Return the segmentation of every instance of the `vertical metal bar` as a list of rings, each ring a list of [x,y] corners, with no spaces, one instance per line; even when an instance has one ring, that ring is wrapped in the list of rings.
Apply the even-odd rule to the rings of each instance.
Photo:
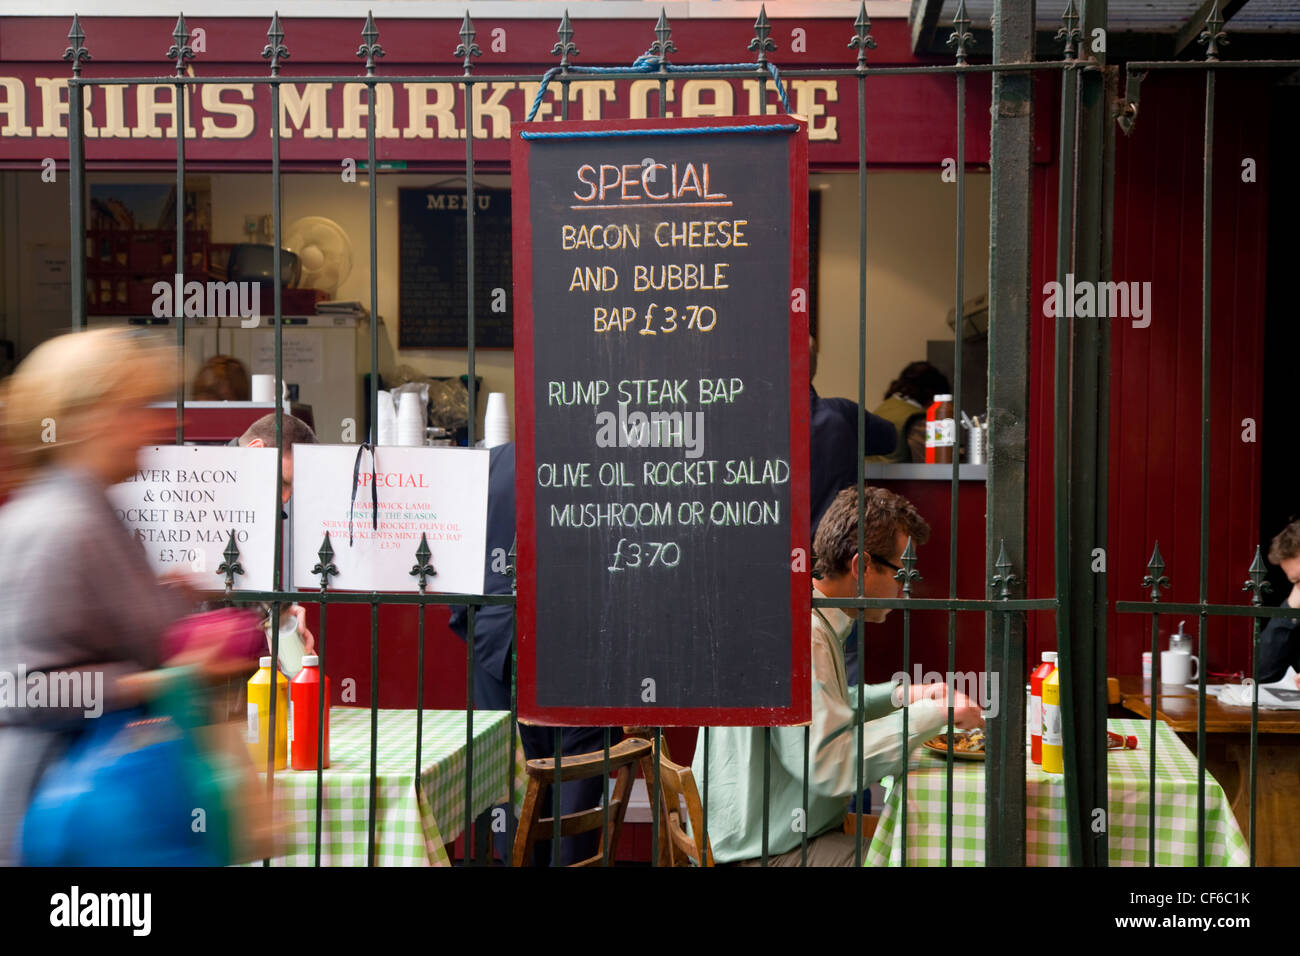
[[[808,829],[809,788],[810,727],[805,725],[803,729],[803,766],[801,806],[804,818],[801,833],[801,867],[807,867]]]
[[[1212,205],[1213,141],[1216,74],[1214,70],[1206,70],[1205,119],[1203,139],[1202,266],[1201,403],[1200,563],[1199,572],[1199,600],[1202,605],[1208,603],[1211,392],[1211,351]],[[1204,866],[1206,848],[1205,829],[1206,719],[1205,715],[1206,667],[1199,670],[1197,728],[1198,756],[1197,830],[1198,866]],[[1199,616],[1198,652],[1203,661],[1208,657],[1208,616],[1203,610]]]
[[[467,444],[470,449],[475,448],[476,419],[475,316],[475,262],[473,97],[470,82],[467,78],[464,82],[466,137],[466,248],[467,256],[466,297],[468,423]],[[471,605],[467,638],[466,753],[465,825],[467,857],[472,824],[473,736],[475,698],[473,677],[475,663],[473,607]],[[560,786],[558,758],[555,788],[557,806]],[[556,866],[558,864],[558,838],[555,849]]]
[[[1249,771],[1249,818],[1248,822],[1250,862],[1251,867],[1257,866],[1256,849],[1257,774],[1258,716],[1259,711],[1258,690],[1259,680],[1258,659],[1261,630],[1261,620],[1256,617],[1253,622],[1252,667],[1252,692]],[[1204,657],[1203,650],[1200,655]]]
[[[602,866],[607,867],[611,865],[611,836],[609,824],[610,802],[610,753],[611,731],[607,726],[603,731],[603,739],[602,810],[602,836],[601,840],[602,854]],[[651,812],[657,815],[659,809],[655,807]]]
[[[1108,347],[1108,323],[1088,317],[1074,319],[1071,338],[1069,516],[1070,629],[1060,651],[1064,781],[1071,859],[1076,865],[1106,866],[1108,855],[1107,830],[1088,824],[1107,808],[1106,717],[1106,575],[1092,570],[1094,549],[1106,546],[1107,437],[1102,406],[1109,401],[1103,357]],[[1106,279],[1108,237],[1104,215],[1107,143],[1112,127],[1103,52],[1092,51],[1095,59],[1078,76],[1079,127],[1075,186],[1074,271],[1078,281],[1098,282]],[[1107,27],[1107,0],[1086,0],[1082,16],[1084,37]]]
[[[427,605],[420,603],[414,606],[418,615],[417,626],[417,679],[416,683],[417,701],[417,725],[414,774],[415,787],[419,790],[422,770],[422,735],[425,652],[425,617]],[[425,594],[425,586],[423,582],[419,585],[421,596]]]
[[[74,77],[69,83],[69,184],[70,206],[70,273],[72,324],[74,330],[83,330],[86,325],[87,286],[85,257],[87,240],[86,235],[85,164],[83,89],[79,78],[80,66],[78,60],[74,60]]]
[[[475,702],[474,686],[475,666],[475,639],[477,606],[470,603],[467,608],[466,660],[466,738],[465,742],[466,762],[466,779],[464,796],[463,819],[465,842],[465,865],[472,865],[471,839],[473,824],[472,792],[473,770],[473,718]]]
[[[703,762],[702,801],[702,815],[704,830],[703,838],[700,842],[702,852],[706,854],[709,846],[708,829],[709,766],[710,746],[710,728],[705,726],[703,736],[704,755]],[[706,866],[706,857],[702,856],[700,862],[701,867]]]
[[[176,234],[175,257],[176,281],[181,287],[175,291],[178,299],[183,298],[185,266],[185,208],[186,204],[185,183],[185,105],[184,86],[178,83],[174,86],[177,153],[175,208]],[[184,444],[184,394],[186,377],[185,346],[185,311],[179,300],[175,303],[179,374],[177,385],[176,414],[176,442],[178,446]],[[178,61],[178,76],[183,60],[182,56]]]
[[[996,575],[1001,543],[1014,566],[1026,568],[1029,387],[1028,383],[1031,307],[1033,128],[1033,81],[1029,73],[1000,73],[993,75],[990,179],[988,395],[990,448],[987,456],[986,581]],[[1004,752],[994,744],[988,753],[985,815],[986,863],[991,866],[1023,866],[1025,861],[1025,751],[1021,745]],[[992,14],[994,63],[1026,63],[1034,61],[1036,4],[997,0]],[[1024,614],[1010,614],[1008,651],[1003,651],[993,614],[985,614],[987,670],[1007,678],[1001,683],[1018,686],[1019,676],[1026,673]],[[1025,726],[1024,697],[1010,692],[996,717],[988,718],[988,739],[998,741],[1002,722],[1017,730]],[[1065,479],[1057,472],[1058,489]]]
[[[315,815],[314,865],[319,868],[321,864],[324,750],[326,710],[329,706],[327,699],[326,674],[327,603],[323,591],[321,595],[319,633],[317,644],[321,682],[318,686],[317,745]]]
[[[1148,865],[1153,868],[1156,864],[1156,808],[1157,804],[1156,757],[1157,744],[1159,699],[1160,659],[1158,629],[1159,611],[1153,611],[1151,625],[1152,666],[1150,687],[1151,693],[1151,703],[1149,741],[1149,774],[1148,853],[1149,857]]]
[[[763,768],[763,790],[761,844],[761,867],[768,866],[769,846],[770,785],[771,737],[772,731],[771,727],[764,727]]]
[[[370,670],[371,691],[370,736],[369,797],[367,859],[367,866],[376,866],[377,781],[379,660],[378,629],[378,597],[370,603],[370,645],[371,649]]]
[[[512,631],[510,662],[510,746],[508,764],[510,768],[508,789],[509,797],[507,811],[506,867],[513,866],[513,846],[517,831],[517,821],[515,815],[514,799],[516,754],[518,734],[517,725],[518,716],[517,699],[517,619],[512,606],[511,625]]]
[[[552,788],[552,832],[551,851],[552,867],[559,867],[561,863],[562,806],[560,789],[562,766],[562,728],[556,727],[553,733],[554,765],[554,782]]]
[[[651,797],[652,812],[651,816],[652,836],[651,867],[659,866],[659,842],[662,836],[667,836],[660,832],[659,808],[663,802],[660,768],[662,756],[662,728],[657,726],[654,731],[653,782]]]
[[[910,751],[909,708],[904,705],[902,717],[902,738],[904,749],[904,757],[899,776],[899,800],[900,819],[899,823],[900,865],[905,868],[908,864],[907,850],[908,780],[910,768],[909,756]],[[911,610],[905,606],[902,611],[903,615],[903,642],[904,674],[908,674],[911,666],[910,641]]]
[[[857,551],[858,559],[857,592],[858,598],[865,595],[865,471],[865,435],[866,293],[867,200],[866,189],[866,84],[864,55],[860,51],[857,81],[858,105],[858,311],[857,482]],[[864,787],[864,734],[865,704],[863,675],[865,671],[865,623],[863,611],[858,609],[854,611],[859,661],[855,723],[856,745],[855,789],[857,805],[855,836],[855,866],[861,867],[864,859],[862,794]]]

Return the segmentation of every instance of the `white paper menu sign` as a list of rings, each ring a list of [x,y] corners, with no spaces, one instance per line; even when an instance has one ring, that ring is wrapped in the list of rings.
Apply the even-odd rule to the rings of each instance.
[[[272,590],[275,527],[279,517],[276,495],[277,452],[272,448],[248,448],[229,446],[156,446],[140,449],[135,473],[126,481],[109,489],[109,497],[117,516],[142,544],[153,568],[160,573],[178,570],[207,581],[213,591],[224,587],[225,575],[219,572],[232,529],[235,533],[243,574],[234,574],[234,590]]]
[[[353,488],[358,445],[296,445],[294,449],[293,554],[293,583],[297,589],[320,589],[320,574],[312,572],[327,531],[338,573],[329,578],[330,589],[354,591],[418,592],[418,577],[411,574],[422,535],[426,537],[435,574],[428,578],[428,591],[483,594],[489,453],[485,450],[441,447],[378,446],[373,463],[370,451],[363,452]],[[372,492],[377,492],[378,512],[374,521]]]

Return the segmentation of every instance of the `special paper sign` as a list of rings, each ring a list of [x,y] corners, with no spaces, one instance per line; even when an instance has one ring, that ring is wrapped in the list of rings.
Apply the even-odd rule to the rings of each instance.
[[[141,449],[134,477],[110,489],[109,496],[118,517],[144,546],[152,566],[160,573],[177,570],[209,576],[213,589],[223,586],[224,574],[218,574],[231,531],[235,532],[243,574],[234,575],[235,590],[272,590],[273,580],[275,522],[280,518],[276,500],[276,449],[217,446],[159,446]]]
[[[320,589],[320,575],[313,572],[325,535],[328,531],[338,573],[329,579],[331,590],[418,591],[418,578],[411,574],[422,535],[426,536],[436,574],[428,579],[429,591],[478,594],[483,592],[489,453],[485,450],[446,448],[379,446],[373,461],[369,452],[363,453],[357,469],[357,445],[297,445],[294,450],[294,586],[299,589]],[[372,505],[374,492],[378,500],[377,524]]]

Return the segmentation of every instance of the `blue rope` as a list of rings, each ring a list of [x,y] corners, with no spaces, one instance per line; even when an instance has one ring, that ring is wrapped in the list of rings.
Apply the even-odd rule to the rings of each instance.
[[[667,73],[735,70],[751,70],[756,64],[750,63],[703,65],[696,64],[684,65],[664,63],[661,57],[643,53],[630,67],[604,67],[568,66],[568,73],[617,73],[642,74],[658,72],[661,66]],[[552,78],[563,71],[561,67],[553,67],[544,74],[539,88],[526,118],[526,122],[532,122],[538,110]],[[765,65],[775,84],[785,113],[790,113],[788,96],[775,64],[769,61]]]
[[[746,124],[742,125],[713,127],[679,127],[660,129],[596,130],[576,131],[520,132],[521,139],[528,140],[616,137],[672,136],[686,136],[704,134],[733,133],[744,133],[793,132],[799,129],[798,124]]]

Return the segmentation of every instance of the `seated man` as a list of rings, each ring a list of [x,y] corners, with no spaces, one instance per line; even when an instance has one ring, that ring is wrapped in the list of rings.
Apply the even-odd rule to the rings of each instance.
[[[1295,618],[1270,618],[1260,634],[1258,672],[1260,682],[1265,684],[1275,682],[1284,677],[1289,666],[1297,670],[1297,685],[1300,686],[1300,632]],[[1273,538],[1268,554],[1269,561],[1281,567],[1292,587],[1284,603],[1291,608],[1300,609],[1300,519],[1292,522]]]
[[[849,797],[858,790],[857,691],[846,679],[842,644],[854,620],[837,608],[812,608],[812,716],[809,736],[808,807],[803,807],[804,727],[771,728],[769,866],[799,866],[803,823],[809,836],[808,863],[814,866],[846,866],[854,864],[856,838],[840,831]],[[859,561],[865,557],[863,595],[886,599],[902,595],[894,574],[910,535],[915,545],[928,540],[929,527],[908,500],[889,491],[868,486],[865,491],[864,555],[857,554],[857,491],[851,487],[838,493],[817,529],[815,597],[856,597]],[[716,862],[757,865],[761,862],[764,759],[764,728],[726,727],[711,730],[708,770],[708,832]],[[908,740],[902,744],[902,684],[887,683],[864,687],[862,786],[901,770],[909,751],[947,726],[946,684],[910,687]],[[983,720],[978,707],[963,694],[953,693],[956,727],[978,726]],[[693,772],[701,788],[705,780],[703,730],[695,750]],[[863,619],[870,624],[884,621],[889,609],[866,609]]]

